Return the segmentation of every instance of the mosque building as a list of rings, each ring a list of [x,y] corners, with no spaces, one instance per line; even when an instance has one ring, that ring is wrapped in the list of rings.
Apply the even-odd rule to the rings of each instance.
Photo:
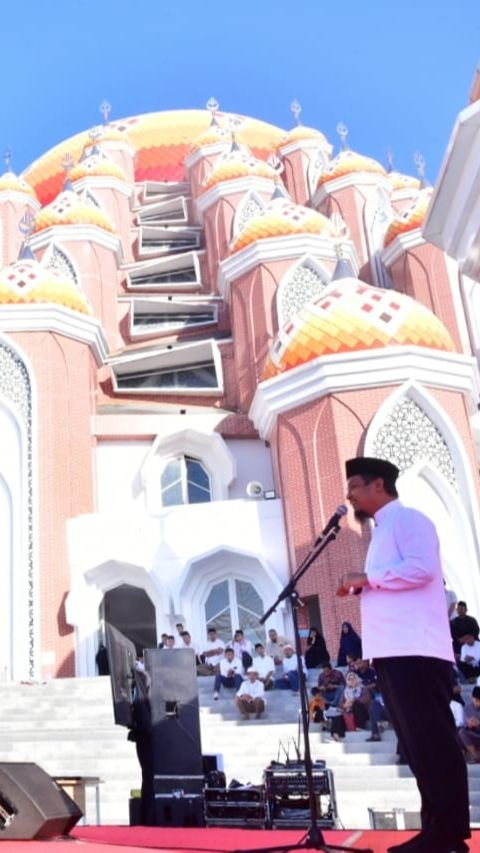
[[[348,147],[346,127],[340,126],[342,145],[338,152],[320,131],[301,124],[298,104],[294,129],[286,131],[256,119],[222,112],[212,98],[206,109],[160,112],[109,122],[109,104],[103,104],[104,125],[60,143],[17,176],[9,165],[0,180],[0,419],[3,442],[0,466],[2,596],[0,602],[0,678],[12,679],[95,675],[95,654],[108,620],[144,648],[182,621],[200,649],[212,623],[226,641],[238,626],[252,639],[262,638],[269,627],[291,636],[289,602],[282,602],[263,627],[260,622],[345,496],[344,461],[355,454],[378,455],[400,466],[400,497],[429,515],[439,527],[446,584],[480,616],[478,430],[479,405],[477,291],[472,297],[458,263],[421,232],[433,192],[423,179],[401,174]],[[348,513],[336,538],[299,581],[301,627],[321,626],[334,659],[342,620],[358,623],[358,599],[334,597],[341,573],[361,566],[369,536]]]

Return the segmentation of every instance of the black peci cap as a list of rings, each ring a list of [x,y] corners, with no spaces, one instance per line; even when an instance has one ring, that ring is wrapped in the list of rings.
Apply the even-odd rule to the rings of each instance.
[[[395,482],[399,475],[399,469],[392,463],[387,460],[373,457],[357,457],[347,461],[345,465],[347,479],[353,476],[373,476],[386,479],[390,481]]]

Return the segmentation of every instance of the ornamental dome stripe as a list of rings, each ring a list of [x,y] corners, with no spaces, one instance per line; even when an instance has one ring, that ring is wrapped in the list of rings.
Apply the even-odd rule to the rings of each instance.
[[[321,173],[318,179],[317,187],[324,185],[330,181],[344,176],[349,174],[360,173],[372,173],[386,176],[387,174],[383,166],[375,160],[348,149],[340,152],[326,168]]]
[[[402,234],[407,233],[419,228],[423,225],[433,191],[433,187],[427,187],[420,191],[414,201],[398,214],[394,218],[387,229],[384,240],[384,247],[388,246],[396,237]]]
[[[205,192],[214,186],[222,182],[248,176],[262,177],[271,180],[275,180],[276,173],[272,166],[267,163],[241,151],[232,151],[217,164],[203,182],[202,187],[202,192]]]
[[[98,207],[85,201],[72,190],[65,190],[53,202],[38,213],[35,220],[34,234],[53,226],[70,225],[94,225],[114,234],[115,229],[107,215]]]
[[[244,227],[238,234],[232,244],[231,251],[232,255],[258,240],[295,234],[304,233],[323,234],[328,237],[333,236],[330,220],[322,214],[314,210],[293,203],[286,199],[277,199],[272,202],[259,214],[248,220]]]
[[[319,297],[308,304],[280,330],[269,351],[263,373],[263,379],[268,379],[311,361],[320,356],[352,352],[376,348],[413,345],[451,352],[456,349],[448,331],[429,309],[406,295],[373,287],[354,279],[341,279],[338,283],[332,284]]]
[[[91,310],[85,297],[72,280],[66,277],[57,276],[53,271],[42,267],[36,260],[20,260],[15,263],[4,268],[0,273],[0,305],[13,305],[46,303],[59,305],[84,314],[91,314]]]

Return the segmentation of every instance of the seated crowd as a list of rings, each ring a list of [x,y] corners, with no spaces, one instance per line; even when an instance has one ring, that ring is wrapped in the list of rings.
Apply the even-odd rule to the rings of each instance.
[[[305,679],[312,670],[319,670],[317,684],[311,688],[309,704],[310,722],[319,724],[322,730],[329,729],[334,740],[342,741],[348,731],[368,731],[367,742],[381,741],[382,723],[388,723],[388,717],[378,685],[375,671],[369,661],[363,660],[361,639],[349,622],[344,622],[341,627],[336,663],[334,668],[323,636],[317,628],[311,628],[307,637],[305,654],[300,660]],[[196,646],[182,624],[176,626],[177,635],[162,634],[160,646],[167,649],[190,647],[195,653],[198,675],[214,675],[213,699],[217,701],[223,688],[234,691],[236,705],[243,719],[249,719],[251,713],[258,720],[266,709],[266,692],[273,690],[290,690],[293,695],[299,692],[298,658],[292,643],[274,629],[268,630],[268,641],[252,643],[239,628],[226,644],[214,626],[209,626],[203,647]],[[468,763],[480,761],[480,629],[477,621],[467,613],[467,603],[451,601],[452,593],[446,591],[455,661],[452,671],[452,713]],[[476,684],[465,707],[461,692],[461,684],[467,681]],[[397,747],[399,763],[406,763],[400,743]]]

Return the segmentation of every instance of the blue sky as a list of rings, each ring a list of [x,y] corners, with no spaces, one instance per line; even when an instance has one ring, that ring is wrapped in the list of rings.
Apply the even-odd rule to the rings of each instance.
[[[218,99],[222,110],[251,115],[289,129],[294,123],[288,106],[295,97],[302,103],[302,123],[321,129],[338,148],[337,123],[342,120],[349,128],[349,147],[384,161],[386,148],[393,150],[395,167],[402,171],[414,172],[413,155],[418,149],[427,160],[427,177],[434,182],[457,112],[465,106],[480,54],[480,2],[473,0],[441,3],[437,0],[404,0],[394,8],[379,0],[347,0],[335,3],[322,0],[169,0],[72,0],[63,4],[58,0],[23,0],[23,4],[7,3],[2,6],[0,63],[2,80],[0,152],[8,146],[13,150],[13,167],[17,173],[56,143],[101,121],[98,105],[105,97],[112,103],[112,119],[175,108],[202,108],[212,94]]]

